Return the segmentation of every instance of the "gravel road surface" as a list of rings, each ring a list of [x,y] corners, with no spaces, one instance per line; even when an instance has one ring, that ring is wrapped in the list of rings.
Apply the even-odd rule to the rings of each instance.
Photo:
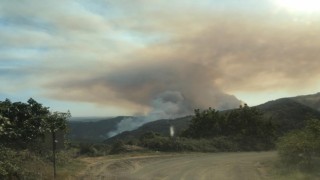
[[[102,158],[97,159],[83,172],[79,178],[85,180],[89,179],[122,180],[203,180],[267,180],[272,178],[268,173],[268,167],[265,162],[276,159],[276,152],[240,152],[238,153],[198,153],[162,155],[143,155],[134,157]]]

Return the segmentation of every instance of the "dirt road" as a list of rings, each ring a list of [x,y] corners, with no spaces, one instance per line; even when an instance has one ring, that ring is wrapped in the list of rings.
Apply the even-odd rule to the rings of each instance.
[[[229,180],[261,180],[272,179],[268,173],[268,168],[264,163],[276,158],[276,152],[252,152],[248,153],[199,153],[170,155],[153,155],[132,157],[114,158],[102,158],[98,159],[88,167],[79,179],[87,180],[95,179],[138,180],[156,180],[160,179],[167,180]]]

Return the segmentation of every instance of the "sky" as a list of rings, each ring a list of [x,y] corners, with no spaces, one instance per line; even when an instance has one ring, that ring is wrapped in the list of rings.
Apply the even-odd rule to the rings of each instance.
[[[0,101],[8,98],[13,101],[26,101],[31,97],[54,111],[71,111],[72,116],[104,116],[157,114],[162,117],[186,115],[192,113],[195,108],[205,108],[212,107],[220,110],[238,107],[242,102],[252,106],[279,98],[320,92],[320,4],[311,0],[298,1],[276,0],[203,0],[199,1],[189,0],[37,0],[1,0],[0,8]]]

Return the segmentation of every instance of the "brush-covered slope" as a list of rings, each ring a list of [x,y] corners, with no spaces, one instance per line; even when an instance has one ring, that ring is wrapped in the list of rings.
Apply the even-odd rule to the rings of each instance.
[[[320,111],[320,92],[315,94],[309,95],[299,96],[292,98],[294,100],[300,103],[310,107],[319,111]]]
[[[256,107],[263,111],[264,115],[265,118],[269,119],[273,122],[278,126],[279,132],[286,132],[295,129],[300,128],[304,126],[305,120],[312,118],[319,118],[320,120],[320,112],[310,107],[300,103],[291,98],[283,98],[278,100],[270,101],[268,102],[258,106]]]
[[[94,121],[90,121],[90,118],[86,120],[84,117],[81,121],[69,121],[69,132],[68,137],[72,140],[70,141],[87,142],[101,142],[106,139],[108,138],[108,133],[115,130],[117,126],[118,123],[123,119],[128,117],[123,116],[119,116],[119,117],[103,119],[99,120],[95,119]]]
[[[174,126],[174,132],[175,134],[179,134],[189,126],[189,123],[191,119],[191,115],[187,117],[180,118],[174,119],[169,119],[159,120],[147,123],[143,125],[135,130],[131,131],[126,131],[108,139],[104,142],[108,143],[113,142],[117,140],[129,140],[138,138],[145,133],[149,132],[153,132],[161,134],[167,136],[169,136],[170,132],[170,126]]]
[[[280,134],[293,129],[299,128],[303,126],[306,119],[313,117],[320,119],[320,98],[320,93],[311,95],[294,97],[292,98],[284,98],[272,101],[256,106],[258,108],[262,110],[265,118],[270,119],[278,126]],[[107,139],[109,133],[117,129],[117,124],[123,119],[129,117],[118,117],[114,118],[109,118],[93,122],[80,122],[74,121],[70,122],[70,133],[69,137],[74,141],[101,142]],[[152,131],[165,135],[169,135],[169,129],[170,125],[174,125],[177,134],[188,127],[191,117],[187,117],[170,120],[159,120],[145,124],[133,131],[128,132],[124,132],[107,140],[107,142],[113,141],[116,139],[127,139],[138,138],[144,133]],[[227,110],[222,113],[226,113],[231,110]],[[89,121],[82,118],[81,121]]]
[[[262,111],[266,119],[269,119],[276,124],[279,134],[280,135],[291,130],[300,128],[304,126],[306,120],[312,118],[320,118],[320,112],[312,108],[298,102],[290,98],[283,98],[276,100],[267,102],[256,107]],[[133,131],[127,131],[106,140],[107,143],[112,142],[116,140],[129,140],[133,139],[138,138],[143,134],[151,131],[159,133],[165,135],[169,135],[169,129],[170,125],[173,125],[178,133],[179,134],[182,130],[187,128],[192,117],[190,115],[189,117],[176,119],[172,120],[160,120],[148,123]],[[227,114],[230,110],[222,112]]]

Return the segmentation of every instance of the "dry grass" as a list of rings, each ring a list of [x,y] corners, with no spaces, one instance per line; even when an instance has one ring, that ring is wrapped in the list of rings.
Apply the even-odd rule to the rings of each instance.
[[[280,162],[281,161],[275,161],[273,165],[272,174],[274,175],[275,179],[280,180],[320,180],[320,162],[315,165],[312,169],[302,170],[298,168],[293,165],[285,165]]]

